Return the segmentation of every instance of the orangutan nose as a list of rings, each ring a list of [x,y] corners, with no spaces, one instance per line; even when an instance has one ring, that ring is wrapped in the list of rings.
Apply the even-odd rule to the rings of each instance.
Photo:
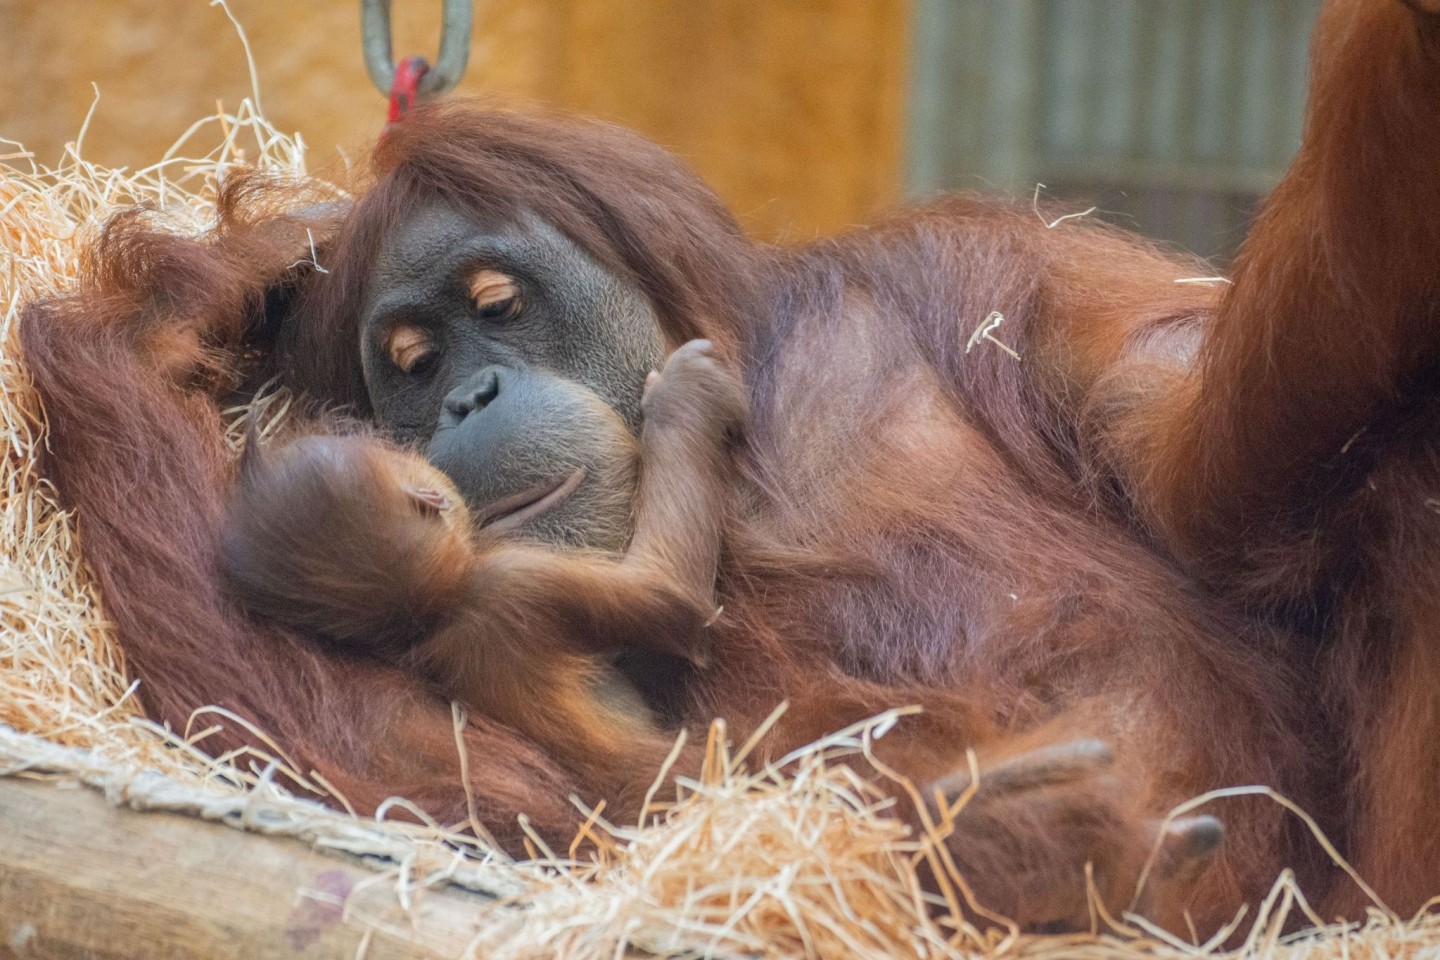
[[[471,414],[484,409],[499,396],[501,382],[500,367],[490,366],[477,372],[445,397],[443,404],[443,420],[448,421],[447,425],[452,426],[457,425]]]

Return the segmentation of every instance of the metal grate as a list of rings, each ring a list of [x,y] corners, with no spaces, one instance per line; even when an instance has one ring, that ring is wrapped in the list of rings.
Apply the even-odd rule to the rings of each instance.
[[[909,187],[917,195],[944,188],[989,186],[1027,195],[1041,181],[1049,193],[1099,204],[1104,216],[1208,256],[1227,257],[1242,236],[1256,199],[1273,185],[1299,142],[1306,76],[1308,37],[1321,0],[919,0],[910,116]]]

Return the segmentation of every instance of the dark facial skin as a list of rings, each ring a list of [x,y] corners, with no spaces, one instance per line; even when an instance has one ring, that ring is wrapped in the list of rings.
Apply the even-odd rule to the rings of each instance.
[[[647,372],[659,368],[665,352],[651,307],[637,289],[606,271],[559,233],[533,218],[500,225],[479,224],[442,206],[432,206],[399,225],[384,242],[376,263],[362,325],[362,354],[366,381],[379,422],[401,443],[417,446],[455,482],[479,523],[551,543],[616,551],[624,549],[630,533],[641,397]]]

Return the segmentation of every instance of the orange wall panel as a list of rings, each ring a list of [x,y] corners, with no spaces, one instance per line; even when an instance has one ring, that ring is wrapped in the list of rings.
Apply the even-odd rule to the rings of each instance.
[[[909,0],[479,0],[470,63],[461,92],[540,102],[611,119],[637,129],[686,156],[759,235],[803,238],[862,220],[899,195],[911,10]],[[152,163],[191,122],[214,111],[217,99],[232,107],[250,91],[242,47],[223,10],[199,0],[0,0],[0,136],[25,142],[42,161],[53,162],[80,128],[98,82],[102,96],[84,142],[87,158],[113,166]],[[384,121],[384,101],[369,83],[361,61],[357,0],[230,0],[230,8],[250,36],[266,113],[281,129],[300,131],[310,146],[312,167],[322,169],[336,158],[336,145],[357,156]],[[440,21],[440,0],[396,0],[393,10],[396,54],[435,52]]]

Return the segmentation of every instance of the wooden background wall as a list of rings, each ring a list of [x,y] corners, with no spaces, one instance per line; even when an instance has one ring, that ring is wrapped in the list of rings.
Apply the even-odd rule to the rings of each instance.
[[[762,236],[803,238],[860,221],[898,197],[902,181],[903,120],[910,25],[909,0],[478,0],[466,92],[546,102],[630,125],[683,154],[726,198],[750,227]],[[193,121],[213,112],[218,99],[232,106],[250,89],[240,44],[222,9],[200,0],[0,0],[0,136],[20,141],[50,163],[79,130],[98,82],[102,96],[85,142],[85,154],[99,163],[132,165],[152,162]],[[366,78],[360,54],[358,0],[230,0],[230,7],[250,35],[267,115],[283,130],[300,130],[310,147],[312,169],[333,161],[337,144],[358,155],[383,122],[384,102]],[[394,0],[396,55],[418,52],[434,58],[440,21],[440,0]]]

